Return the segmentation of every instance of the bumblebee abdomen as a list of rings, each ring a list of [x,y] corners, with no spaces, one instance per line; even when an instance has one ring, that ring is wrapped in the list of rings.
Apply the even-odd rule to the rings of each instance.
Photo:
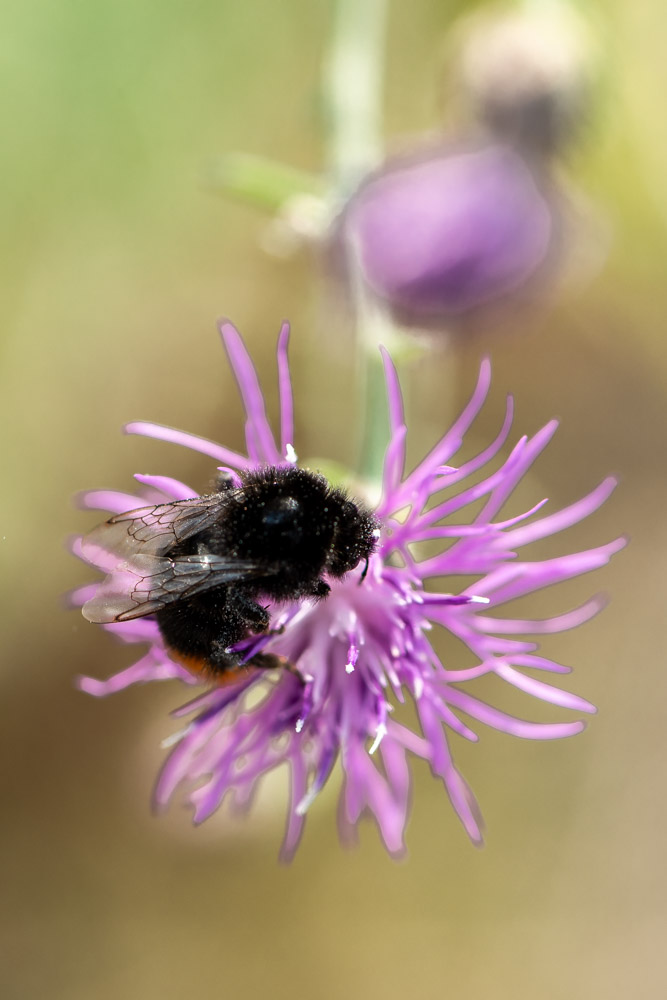
[[[229,665],[223,665],[214,663],[209,659],[203,656],[181,652],[167,645],[167,651],[170,657],[183,666],[191,673],[201,679],[202,683],[214,683],[221,686],[234,683],[247,675],[249,670],[253,668],[257,669],[252,662],[240,664],[234,663],[231,656]]]

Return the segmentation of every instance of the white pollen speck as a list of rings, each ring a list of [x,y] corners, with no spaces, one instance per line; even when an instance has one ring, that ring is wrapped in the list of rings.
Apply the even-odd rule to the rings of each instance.
[[[369,750],[369,754],[372,756],[380,745],[383,739],[387,732],[387,728],[385,724],[380,724],[377,729],[375,738],[373,743]]]
[[[304,719],[299,718],[296,723],[295,728],[296,733],[300,733],[302,731],[304,724]]]
[[[355,668],[354,664],[352,662],[348,662],[345,667],[346,673],[350,674],[354,672]]]
[[[192,726],[191,724],[175,732],[162,740],[160,745],[162,749],[167,749],[179,742],[192,730]]]
[[[477,596],[470,596],[470,603],[477,603],[486,604],[490,603],[490,599],[485,597]]]
[[[306,814],[310,806],[317,796],[320,789],[316,786],[310,789],[297,805],[295,811],[298,816],[302,816]]]
[[[285,457],[286,461],[292,464],[296,464],[297,460],[297,455],[294,448],[292,444],[288,443],[285,449]]]

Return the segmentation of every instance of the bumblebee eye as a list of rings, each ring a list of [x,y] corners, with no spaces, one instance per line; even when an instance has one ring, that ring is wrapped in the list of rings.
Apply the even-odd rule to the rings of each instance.
[[[273,499],[266,504],[262,512],[260,523],[264,543],[274,542],[282,546],[287,544],[296,545],[301,541],[303,533],[303,514],[302,507],[295,498],[288,496]]]
[[[275,526],[282,527],[292,524],[302,508],[299,503],[294,497],[288,496],[278,498],[266,504],[262,514],[262,521],[266,526],[271,527]]]

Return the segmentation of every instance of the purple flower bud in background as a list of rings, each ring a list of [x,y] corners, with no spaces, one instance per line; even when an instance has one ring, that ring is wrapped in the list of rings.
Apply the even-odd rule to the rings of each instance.
[[[535,637],[570,629],[590,619],[603,605],[598,597],[556,616],[533,620],[502,614],[507,602],[599,568],[624,544],[622,539],[584,551],[537,560],[521,554],[527,544],[561,532],[596,510],[614,489],[614,479],[606,479],[586,497],[562,509],[537,516],[546,502],[500,517],[501,508],[557,430],[553,420],[531,437],[521,436],[507,456],[494,462],[511,433],[511,398],[495,441],[456,467],[450,464],[486,399],[490,382],[489,363],[484,361],[473,396],[453,425],[415,467],[406,472],[406,433],[400,387],[390,356],[383,352],[391,428],[375,517],[377,543],[366,563],[341,576],[330,574],[328,597],[266,602],[271,625],[232,647],[247,661],[226,683],[214,684],[174,713],[192,718],[165,744],[170,750],[156,787],[156,802],[161,805],[184,793],[201,823],[228,797],[235,808],[248,809],[262,776],[285,764],[291,777],[283,857],[290,858],[297,848],[309,810],[338,761],[344,773],[338,820],[342,839],[350,842],[363,815],[373,815],[389,853],[402,854],[410,803],[410,757],[421,757],[441,782],[470,839],[481,842],[481,820],[474,794],[455,765],[449,738],[452,733],[476,743],[479,725],[528,739],[551,740],[578,734],[585,726],[581,719],[550,723],[525,721],[489,705],[474,694],[474,682],[488,675],[531,698],[581,714],[595,711],[589,702],[537,677],[566,674],[569,668],[539,653]],[[246,455],[193,435],[145,422],[128,425],[128,431],[184,445],[210,456],[239,485],[243,476],[261,469],[294,467],[292,396],[287,358],[287,326],[279,340],[280,438],[277,442],[266,418],[264,400],[252,363],[235,328],[224,323],[222,336],[246,406]],[[81,689],[102,697],[135,684],[171,679],[187,688],[202,682],[173,653],[153,614],[103,625],[119,639],[143,647],[136,663],[107,680],[81,678]],[[144,507],[138,538],[148,541],[149,553],[139,558],[168,576],[169,553],[157,559],[144,532],[196,495],[189,486],[166,476],[140,475],[136,492],[90,491],[84,505],[122,513]],[[129,561],[78,540],[74,551],[108,576],[107,581],[83,587],[72,597],[75,604],[89,606],[112,588],[114,602],[126,603]],[[473,665],[443,664],[430,639],[444,629],[469,648]],[[393,717],[397,704],[412,702],[418,724]],[[254,667],[257,654],[275,657],[284,666],[269,670]],[[126,538],[127,559],[133,559],[131,539]]]
[[[506,145],[463,151],[434,151],[409,160],[391,163],[363,184],[347,206],[344,219],[345,234],[369,289],[386,303],[396,318],[410,325],[429,325],[432,321],[460,314],[518,291],[536,274],[547,258],[553,231],[552,209],[523,158]]]

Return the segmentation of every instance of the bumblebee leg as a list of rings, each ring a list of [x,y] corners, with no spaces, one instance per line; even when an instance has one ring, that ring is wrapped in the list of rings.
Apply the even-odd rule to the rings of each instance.
[[[282,635],[286,629],[286,625],[284,624],[280,626],[272,628],[268,630],[268,634],[272,636]]]
[[[282,665],[285,670],[286,670],[297,678],[304,687],[306,682],[304,677],[298,669],[289,661],[285,660]]]
[[[256,633],[267,631],[270,623],[270,617],[267,610],[245,594],[240,588],[234,588],[233,592],[232,603],[235,613],[245,622],[246,626]]]
[[[299,670],[288,660],[285,657],[269,653],[260,653],[253,657],[245,666],[249,668],[258,668],[264,670],[271,670],[280,669],[288,672],[298,679],[301,684],[305,686],[305,680]]]

